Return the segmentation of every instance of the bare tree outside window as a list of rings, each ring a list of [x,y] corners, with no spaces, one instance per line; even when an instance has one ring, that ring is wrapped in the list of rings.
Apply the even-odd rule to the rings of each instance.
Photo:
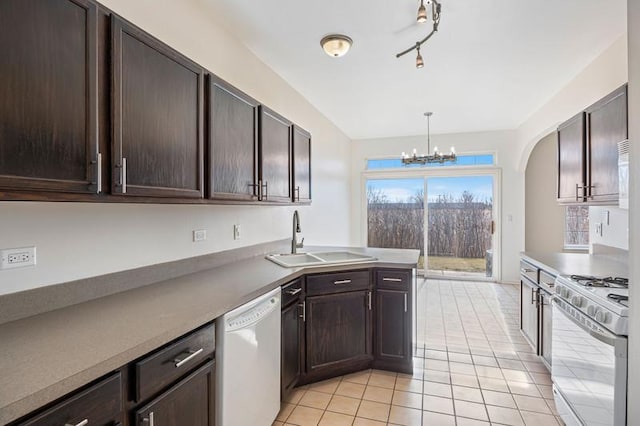
[[[588,206],[566,206],[565,223],[565,248],[587,248],[589,243],[589,210]]]

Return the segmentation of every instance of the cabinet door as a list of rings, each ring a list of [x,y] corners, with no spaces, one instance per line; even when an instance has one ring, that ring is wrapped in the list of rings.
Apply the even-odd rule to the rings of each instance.
[[[113,163],[112,192],[119,194],[156,197],[177,197],[202,198],[203,191],[203,69],[140,30],[113,16],[112,21],[112,53],[113,151]]]
[[[210,198],[219,199],[257,199],[258,193],[257,183],[258,123],[258,102],[221,80],[210,75],[209,80],[209,168],[209,176]]]
[[[587,117],[588,139],[588,166],[587,170],[588,192],[588,201],[593,202],[611,202],[615,203],[618,199],[619,188],[618,165],[618,142],[627,139],[627,93],[626,86],[623,87],[601,100],[586,111]]]
[[[24,422],[16,423],[21,426],[36,426],[69,425],[83,424],[101,426],[112,426],[123,422],[122,385],[121,375],[119,372],[72,396],[67,398],[44,412]]]
[[[98,176],[97,99],[97,10],[95,4],[87,0],[2,0],[0,4],[0,77],[0,188],[6,189],[86,193],[98,191]]]
[[[411,338],[412,334],[411,323],[411,305],[409,292],[377,288],[376,292],[375,319],[375,348],[374,352],[376,363],[382,366],[393,368],[395,366],[403,371],[411,372],[412,368]]]
[[[260,172],[260,198],[264,201],[290,202],[292,198],[291,181],[291,123],[283,117],[264,106],[260,106],[260,157],[261,161]]]
[[[585,172],[586,156],[585,148],[586,144],[585,139],[585,115],[582,111],[581,113],[559,126],[557,131],[558,141],[558,178],[557,197],[559,202],[564,203],[576,203],[584,201],[585,191],[584,187],[586,180]]]
[[[306,131],[294,125],[293,130],[293,202],[307,202],[311,201],[311,135]]]
[[[330,371],[334,374],[341,374],[352,366],[356,366],[363,361],[368,362],[372,359],[371,328],[371,292],[367,290],[353,292],[306,297],[306,373],[311,374],[320,370]]]
[[[551,295],[540,290],[540,348],[539,352],[547,366],[550,367],[552,362],[551,350],[552,338],[552,314]]]
[[[281,396],[283,400],[286,399],[286,395],[297,385],[301,372],[301,354],[302,348],[301,344],[302,336],[302,319],[300,313],[300,303],[295,301],[282,310],[281,325],[282,352],[281,363]]]
[[[214,361],[211,361],[200,368],[147,404],[135,411],[135,426],[181,426],[185,425],[196,426],[213,426],[215,417],[214,406]]]
[[[526,279],[522,278],[521,281],[521,329],[524,335],[536,352],[538,349],[538,316],[537,295],[538,291],[537,287],[531,283]]]

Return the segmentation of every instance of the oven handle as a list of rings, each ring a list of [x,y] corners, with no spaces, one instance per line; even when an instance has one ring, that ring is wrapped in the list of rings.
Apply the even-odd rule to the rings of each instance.
[[[593,330],[587,328],[573,317],[567,313],[559,304],[559,300],[557,297],[553,297],[552,302],[556,304],[559,310],[564,316],[570,320],[577,326],[581,329],[589,334],[593,337],[602,342],[610,346],[615,347],[616,340],[618,337],[612,333],[604,330],[602,332]]]

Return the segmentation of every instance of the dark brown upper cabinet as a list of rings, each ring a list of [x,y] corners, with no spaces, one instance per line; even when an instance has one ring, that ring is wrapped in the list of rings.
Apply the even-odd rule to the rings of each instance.
[[[624,85],[558,127],[558,202],[565,204],[616,204],[618,200],[618,143],[628,139],[627,86]]]
[[[2,0],[0,4],[0,81],[0,189],[25,191],[48,191],[82,193],[99,192],[100,157],[98,151],[97,122],[97,12],[95,4],[87,0]]]
[[[311,137],[310,133],[294,124],[292,129],[293,151],[293,202],[311,202]]]
[[[558,201],[562,203],[575,203],[584,201],[585,173],[586,155],[585,146],[585,114],[582,112],[560,125],[557,132],[558,140]]]
[[[113,123],[112,176],[112,192],[116,194],[154,197],[203,198],[203,117],[204,69],[137,28],[112,15],[112,119]]]
[[[258,180],[258,102],[215,76],[209,74],[208,78],[209,102],[209,149],[208,153],[209,167],[209,197],[215,199],[246,200],[257,200],[259,195]]]
[[[259,117],[259,153],[260,160],[258,189],[260,201],[291,202],[292,198],[292,171],[291,140],[292,136],[291,129],[292,123],[286,119],[265,106],[261,105]]]
[[[587,201],[598,203],[617,203],[619,196],[618,156],[618,143],[628,138],[627,113],[627,89],[626,84],[586,110],[587,126],[587,140],[588,144],[587,155],[588,166],[586,170],[587,176]]]

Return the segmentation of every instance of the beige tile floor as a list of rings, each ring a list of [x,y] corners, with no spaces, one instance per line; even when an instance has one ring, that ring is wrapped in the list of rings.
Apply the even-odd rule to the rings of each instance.
[[[274,425],[421,425],[444,426],[506,425],[546,426],[561,425],[554,406],[549,373],[524,340],[519,331],[519,292],[517,286],[478,282],[429,280],[420,280],[418,295],[418,337],[413,376],[376,370],[368,370],[297,388],[283,405]]]

